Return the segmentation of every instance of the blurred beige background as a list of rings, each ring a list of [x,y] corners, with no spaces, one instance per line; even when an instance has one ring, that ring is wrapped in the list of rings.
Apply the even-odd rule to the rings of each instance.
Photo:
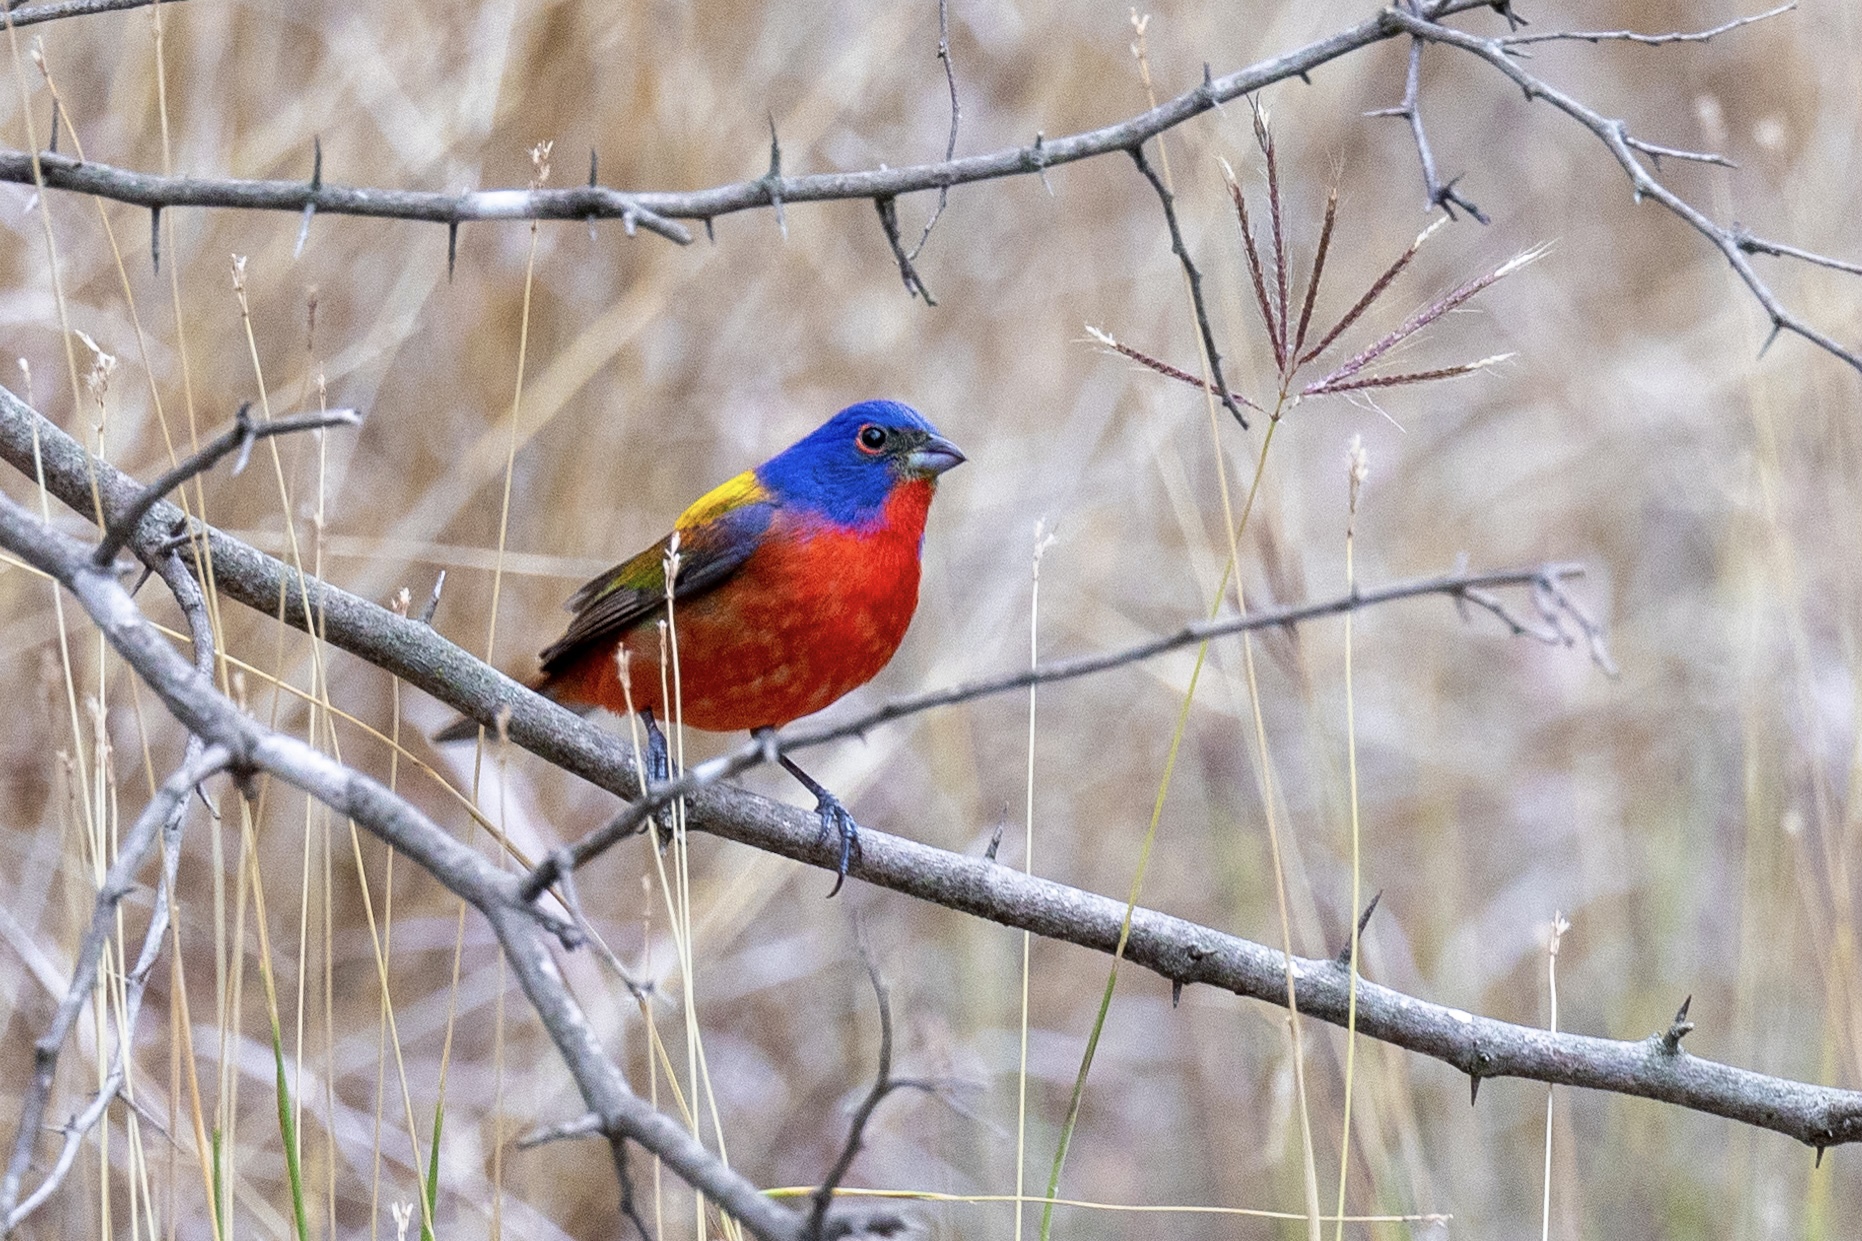
[[[1442,170],[1495,219],[1438,233],[1360,335],[1533,244],[1552,251],[1426,334],[1405,369],[1512,352],[1492,373],[1379,398],[1303,404],[1277,432],[1243,560],[1251,600],[1314,598],[1342,591],[1346,443],[1361,434],[1372,464],[1357,526],[1360,580],[1573,557],[1591,566],[1579,594],[1609,625],[1621,680],[1429,599],[1360,615],[1354,657],[1367,891],[1385,891],[1364,951],[1368,976],[1436,1001],[1531,1024],[1547,1019],[1545,937],[1555,910],[1572,920],[1557,967],[1562,1027],[1632,1039],[1663,1027],[1692,993],[1695,1054],[1850,1087],[1862,1076],[1854,879],[1862,462],[1855,373],[1790,336],[1759,358],[1764,316],[1704,241],[1629,189],[1596,140],[1464,56],[1430,50],[1422,100]],[[1226,557],[1218,473],[1243,486],[1261,444],[1178,388],[1091,348],[1085,324],[1193,366],[1192,326],[1155,199],[1125,158],[956,190],[918,265],[939,306],[908,300],[868,202],[730,217],[690,247],[577,223],[539,229],[495,661],[525,671],[583,576],[646,545],[705,487],[768,456],[850,401],[881,394],[916,404],[970,455],[933,508],[919,620],[892,667],[834,711],[1026,662],[1035,523],[1058,535],[1043,564],[1038,643],[1047,655],[1113,648],[1207,611]],[[308,176],[316,135],[330,182],[438,189],[523,185],[533,143],[554,140],[552,184],[580,182],[591,146],[609,186],[693,189],[761,174],[773,115],[790,172],[920,163],[941,156],[948,118],[934,4],[193,1],[163,6],[172,167],[201,175]],[[277,410],[328,397],[368,411],[362,431],[282,447],[299,540],[333,581],[377,600],[450,571],[438,628],[485,651],[531,232],[521,223],[466,225],[450,282],[441,227],[318,217],[298,258],[296,216],[176,210],[160,276],[150,271],[147,213],[110,205],[147,358],[94,204],[61,194],[49,202],[71,321],[117,358],[101,440],[109,458],[147,473],[165,463],[151,387],[174,428],[220,426],[257,388],[229,264],[246,255],[253,341]],[[876,1033],[850,915],[861,912],[893,989],[902,1071],[959,1082],[945,1099],[906,1094],[885,1105],[853,1183],[970,1196],[1014,1191],[1020,935],[855,885],[829,903],[822,874],[702,838],[693,845],[695,1008],[731,1162],[763,1185],[810,1184],[829,1163],[872,1068]],[[1862,46],[1851,5],[1807,0],[1793,13],[1697,47],[1538,47],[1530,67],[1659,143],[1724,150],[1738,171],[1669,165],[1668,182],[1724,221],[1854,260]],[[1089,1087],[1062,1193],[1106,1203],[1301,1209],[1299,1127],[1283,1013],[1125,971]],[[317,1235],[393,1234],[389,1205],[417,1192],[392,1058],[378,1139],[379,990],[346,828],[275,787],[257,824],[287,1050],[301,1044],[307,1198]],[[1559,1092],[1554,1126],[1554,1237],[1842,1237],[1862,1206],[1853,1151],[1823,1160],[1786,1139],[1640,1101]],[[463,978],[451,986],[455,905],[404,863],[394,871],[392,973],[399,1040],[426,1150],[449,1012],[456,1012],[439,1167],[442,1236],[493,1230],[492,1148],[580,1110],[565,1073],[515,995],[496,1038],[500,976],[485,928],[467,919]],[[0,1073],[19,1084],[52,999],[89,901],[67,714],[49,588],[16,568],[0,575],[0,678],[18,721],[1,739]],[[1545,1088],[1495,1080],[1471,1111],[1460,1073],[1360,1043],[1349,1204],[1355,1212],[1451,1214],[1453,1222],[1352,1225],[1346,1235],[1518,1237],[1539,1225]],[[1110,895],[1128,888],[1190,667],[1187,654],[1043,692],[1033,758],[1037,870]],[[1401,96],[1405,48],[1389,43],[1269,91],[1296,254],[1308,254],[1331,179],[1342,208],[1318,313],[1336,315],[1427,221],[1414,152],[1402,123],[1361,117]],[[253,915],[236,942],[238,828],[193,816],[180,910],[196,1068],[209,1112],[228,1098],[240,1235],[290,1235]],[[1240,646],[1219,644],[1198,691],[1143,900],[1266,943],[1280,938]],[[1095,126],[1143,109],[1125,5],[950,0],[966,154]],[[808,763],[872,827],[973,851],[1006,819],[1003,860],[1022,863],[1027,702],[1011,696],[912,719]],[[1350,916],[1342,625],[1332,621],[1257,646],[1298,952],[1333,952]],[[1167,139],[1183,217],[1235,387],[1262,393],[1269,373],[1217,157],[1262,192],[1246,107],[1235,103]],[[145,10],[34,29],[89,157],[142,170],[165,164],[150,20]],[[1369,4],[1170,4],[1151,9],[1149,56],[1164,95],[1361,20]],[[1107,961],[1039,941],[1033,946],[1028,1187],[1042,1186]],[[0,319],[48,414],[76,426],[39,216],[23,188],[0,187]],[[611,1167],[591,1143],[503,1155],[499,1225],[525,1237],[618,1235]],[[151,1200],[184,1237],[210,1236],[186,1106],[165,1051],[174,980],[160,969],[145,1018],[138,1098],[183,1147],[144,1126]],[[678,969],[644,842],[610,853],[581,880],[596,925],[670,996],[656,1016],[684,1074]],[[531,854],[598,824],[612,800],[521,754],[487,768],[481,802]],[[1696,28],[1748,11],[1728,4],[1525,2],[1535,28]],[[1303,1224],[1066,1209],[1057,1236],[1293,1237]],[[211,520],[275,551],[285,517],[268,457],[207,481]],[[1862,341],[1862,285],[1838,274],[1761,260],[1781,297],[1843,341]],[[1306,1027],[1321,1201],[1336,1193],[1343,1036]],[[649,1060],[639,1012],[610,976],[580,957],[565,968],[644,1092]],[[308,692],[316,671],[306,639],[229,608],[226,650]],[[145,791],[133,687],[114,661],[102,672],[124,814]],[[331,653],[328,699],[377,730],[391,728],[389,678]],[[1009,1236],[1009,1204],[917,1206],[929,1236]],[[412,690],[402,704],[411,751],[469,789],[471,757],[424,746],[444,711]],[[34,1233],[101,1228],[96,1152]],[[243,679],[252,710],[300,733],[326,726],[254,672]],[[132,1182],[117,1111],[109,1228],[126,1230]],[[406,760],[401,785],[465,835],[469,820]],[[343,757],[385,776],[387,747],[341,723]],[[98,694],[95,637],[72,622],[79,694]],[[157,765],[178,753],[177,731],[142,701]],[[690,1197],[665,1177],[665,1233],[691,1230]],[[26,143],[17,86],[0,91],[4,142]],[[62,1079],[75,1100],[96,1054],[87,1030]],[[50,99],[29,63],[23,84],[43,139]],[[379,914],[387,858],[362,848]],[[241,1011],[215,999],[245,961]],[[802,801],[788,781],[759,772],[751,786]],[[933,203],[899,203],[911,238]]]

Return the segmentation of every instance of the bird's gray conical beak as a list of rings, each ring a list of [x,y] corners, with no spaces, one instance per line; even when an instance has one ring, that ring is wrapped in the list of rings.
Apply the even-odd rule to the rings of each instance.
[[[908,467],[913,474],[922,477],[934,477],[964,462],[966,457],[954,444],[940,435],[932,434],[922,443],[909,452],[906,459]]]

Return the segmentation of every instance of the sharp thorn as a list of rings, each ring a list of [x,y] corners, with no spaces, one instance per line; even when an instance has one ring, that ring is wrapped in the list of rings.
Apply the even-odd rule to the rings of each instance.
[[[1355,940],[1361,943],[1368,924],[1381,899],[1382,891],[1380,888],[1372,897],[1358,918],[1356,923]],[[1348,936],[1339,951],[1335,959],[1339,967],[1348,967],[1352,961],[1352,949],[1354,937]]]
[[[322,183],[322,167],[323,159],[319,135],[313,135],[313,172],[310,182],[310,193],[315,194],[320,192]]]
[[[459,224],[456,220],[449,223],[448,228],[448,250],[447,254],[448,280],[451,284],[455,270]]]
[[[1774,316],[1771,329],[1766,339],[1758,352],[1758,357],[1763,358],[1778,338],[1784,327],[1784,323],[1781,318]]]
[[[429,599],[419,618],[421,623],[431,627],[433,620],[441,601],[443,587],[445,583],[447,574],[446,569],[441,569],[438,573]]]

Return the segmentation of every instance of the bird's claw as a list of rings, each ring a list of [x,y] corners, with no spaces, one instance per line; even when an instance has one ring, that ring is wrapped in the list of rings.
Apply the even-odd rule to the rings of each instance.
[[[839,851],[835,884],[827,895],[830,899],[840,891],[852,865],[861,859],[859,826],[851,814],[835,796],[825,792],[818,795],[816,811],[820,825],[817,837],[817,845],[826,843],[832,835],[838,835]]]
[[[669,745],[649,710],[642,713],[647,733],[647,747],[646,762],[649,787],[671,780],[671,763]],[[673,830],[670,807],[662,807],[649,817],[659,849],[663,854],[673,842]]]

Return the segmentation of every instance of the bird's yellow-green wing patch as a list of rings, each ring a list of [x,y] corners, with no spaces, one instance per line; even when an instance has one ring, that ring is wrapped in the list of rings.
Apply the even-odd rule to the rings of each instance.
[[[694,534],[715,521],[743,508],[766,504],[772,499],[754,471],[745,471],[715,487],[690,505],[675,522],[675,530]]]
[[[774,511],[753,474],[746,472],[712,490],[686,510],[676,525],[680,561],[673,595],[682,601],[722,583],[757,550]],[[584,584],[565,605],[575,614],[564,636],[542,653],[542,670],[547,676],[573,663],[595,646],[617,639],[628,629],[662,611],[666,602],[666,557],[674,536],[670,536]]]

